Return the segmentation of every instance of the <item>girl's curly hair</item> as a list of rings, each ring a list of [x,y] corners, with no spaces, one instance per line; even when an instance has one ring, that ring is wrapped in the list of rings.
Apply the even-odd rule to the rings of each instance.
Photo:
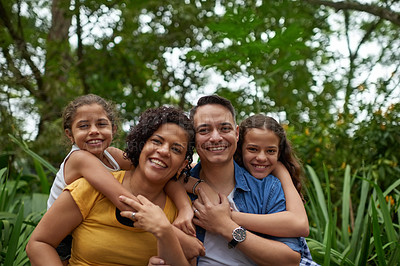
[[[188,163],[179,176],[174,176],[175,179],[184,176],[189,176],[189,172],[191,168],[191,164],[193,159],[194,145],[194,129],[192,123],[182,110],[174,107],[162,106],[163,107],[149,109],[143,112],[140,117],[139,122],[136,126],[132,127],[126,139],[127,147],[125,150],[125,158],[129,159],[136,168],[139,162],[139,158],[144,146],[147,141],[161,125],[168,123],[173,123],[179,126],[186,131],[188,137],[187,140],[187,151],[185,157]]]

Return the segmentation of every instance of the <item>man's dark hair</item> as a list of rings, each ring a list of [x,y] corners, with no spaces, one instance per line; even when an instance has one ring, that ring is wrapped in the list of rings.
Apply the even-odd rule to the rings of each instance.
[[[236,121],[236,117],[234,108],[231,102],[227,99],[223,97],[213,94],[215,95],[210,95],[201,97],[198,101],[196,106],[193,107],[190,112],[190,118],[192,122],[198,107],[210,104],[217,104],[222,106],[229,110],[233,117],[233,120]]]

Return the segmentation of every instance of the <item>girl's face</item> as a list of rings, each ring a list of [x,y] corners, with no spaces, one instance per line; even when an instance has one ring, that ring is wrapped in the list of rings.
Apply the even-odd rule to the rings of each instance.
[[[277,164],[279,152],[279,146],[280,140],[278,136],[273,132],[266,129],[252,128],[247,131],[244,140],[242,150],[243,162],[245,167],[252,175],[258,179],[261,179],[269,175],[275,168]]]
[[[176,173],[180,173],[184,169],[187,164],[186,155],[188,144],[188,136],[185,130],[176,124],[172,123],[167,123],[160,126],[146,142],[141,152],[137,169],[143,173],[150,182],[155,183],[160,183],[164,184],[173,177]]]
[[[77,108],[71,128],[72,129],[66,129],[65,132],[69,139],[78,146],[81,150],[85,150],[95,155],[100,159],[105,149],[109,147],[112,141],[113,133],[115,133],[115,127],[113,130],[112,124],[107,115],[103,107],[97,104],[93,104],[89,105],[84,105]]]

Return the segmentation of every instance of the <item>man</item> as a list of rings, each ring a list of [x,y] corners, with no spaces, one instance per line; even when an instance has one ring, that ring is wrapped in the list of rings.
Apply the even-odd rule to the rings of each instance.
[[[300,245],[297,239],[293,238],[277,241],[262,237],[248,231],[233,221],[230,214],[230,207],[237,211],[262,214],[276,212],[285,210],[285,202],[282,187],[277,179],[264,178],[263,180],[257,180],[234,162],[233,157],[237,146],[238,134],[238,127],[235,122],[235,114],[233,106],[227,99],[214,95],[201,97],[198,101],[197,106],[192,109],[190,114],[196,131],[196,148],[200,161],[192,171],[192,176],[200,179],[193,186],[193,192],[199,195],[199,200],[194,201],[195,224],[203,228],[198,228],[197,237],[205,243],[206,255],[198,260],[199,265],[250,265],[254,264],[263,265],[299,265],[300,259]],[[220,195],[218,199],[210,200],[210,195],[201,189],[202,180],[206,182],[210,187]],[[274,190],[270,187],[279,188]]]

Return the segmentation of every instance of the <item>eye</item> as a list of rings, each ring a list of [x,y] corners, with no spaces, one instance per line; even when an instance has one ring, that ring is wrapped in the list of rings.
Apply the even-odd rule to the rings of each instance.
[[[258,151],[259,150],[255,147],[248,147],[245,149],[249,152],[254,153]]]
[[[178,154],[182,154],[183,151],[181,150],[183,149],[177,146],[174,146],[171,148],[174,153]]]
[[[102,122],[97,125],[100,127],[107,127],[109,124],[106,122]]]
[[[209,133],[209,129],[207,128],[202,128],[198,129],[196,133],[198,133],[202,135]]]
[[[77,127],[80,129],[85,129],[89,127],[89,125],[87,124],[82,124]]]
[[[273,155],[278,151],[274,149],[268,149],[267,152],[268,154]]]
[[[150,140],[152,141],[151,142],[156,145],[161,145],[162,144],[160,140],[154,138]]]
[[[228,126],[222,126],[220,129],[221,132],[225,133],[229,133],[232,129],[232,127]]]

